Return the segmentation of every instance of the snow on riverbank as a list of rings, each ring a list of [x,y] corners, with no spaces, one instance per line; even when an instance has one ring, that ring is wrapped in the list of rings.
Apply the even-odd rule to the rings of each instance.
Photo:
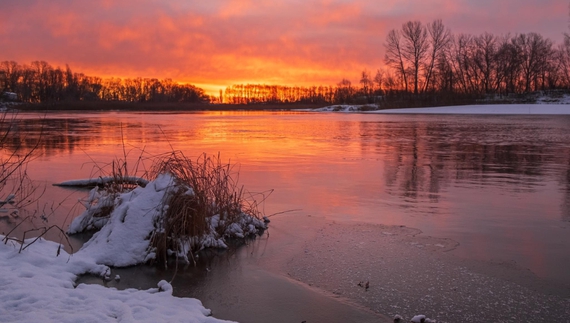
[[[169,196],[181,189],[188,195],[194,194],[190,188],[179,185],[171,174],[162,174],[144,187],[138,187],[128,192],[115,195],[105,195],[96,188],[90,193],[90,198],[99,202],[94,204],[90,199],[87,211],[73,221],[69,231],[79,232],[86,228],[101,228],[76,254],[68,255],[59,244],[41,239],[34,242],[29,238],[20,252],[20,242],[0,236],[0,322],[108,322],[112,321],[135,322],[202,322],[206,323],[225,322],[208,316],[211,312],[204,308],[198,299],[172,297],[172,286],[165,281],[160,281],[157,288],[146,290],[127,289],[121,291],[96,285],[74,284],[79,274],[95,274],[110,280],[112,276],[109,266],[128,266],[143,263],[157,255],[149,243],[152,234],[163,229],[160,225],[168,207]],[[201,247],[225,247],[225,238],[244,237],[257,234],[259,229],[265,229],[263,221],[243,213],[238,222],[230,223],[222,236],[216,230],[225,223],[218,214],[209,217],[210,230],[203,236],[187,238],[193,241],[180,241],[184,253],[175,255],[184,259],[194,243]],[[111,205],[114,209],[104,222],[94,214]]]
[[[465,114],[488,115],[570,115],[570,105],[565,105],[561,104],[557,105],[553,104],[506,104],[504,105],[478,105],[456,106],[425,108],[417,108],[395,109],[374,111],[370,113],[389,114]]]
[[[18,254],[20,245],[13,241],[0,244],[0,322],[174,322],[201,322],[205,323],[226,322],[208,316],[211,312],[204,308],[198,299],[172,297],[172,286],[164,281],[159,282],[157,288],[148,290],[127,289],[121,291],[96,285],[81,284],[74,287],[74,282],[78,275],[86,273],[109,276],[110,270],[107,266],[99,265],[86,255],[69,255],[56,243],[40,239]],[[5,237],[0,235],[0,240]]]
[[[487,105],[477,105],[455,106],[436,107],[426,108],[409,108],[395,109],[377,110],[371,111],[370,106],[352,105],[335,105],[312,110],[314,112],[342,112],[346,113],[355,112],[379,114],[462,114],[485,115],[570,115],[570,104],[491,104]]]
[[[383,114],[458,114],[503,115],[570,115],[570,95],[564,95],[557,97],[542,95],[544,96],[535,97],[536,103],[530,104],[519,104],[515,103],[507,104],[490,104],[474,105],[452,106],[437,107],[409,108],[391,109],[377,110],[378,106],[374,104],[360,105],[340,104],[342,105],[333,105],[306,111],[317,112],[339,112],[348,113],[353,112]]]

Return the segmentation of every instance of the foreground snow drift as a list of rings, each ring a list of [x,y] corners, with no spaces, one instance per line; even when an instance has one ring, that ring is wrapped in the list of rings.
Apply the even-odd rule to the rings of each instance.
[[[159,287],[144,291],[129,289],[121,291],[96,285],[81,284],[75,287],[74,282],[77,276],[86,273],[108,276],[110,272],[109,268],[98,264],[86,254],[71,256],[61,249],[58,254],[59,244],[40,239],[18,254],[20,246],[17,242],[0,243],[0,322],[173,322],[201,322],[205,323],[226,322],[208,316],[211,312],[204,308],[198,299],[172,297],[172,287],[165,281],[158,282]],[[0,235],[0,240],[5,237]]]
[[[172,297],[172,286],[165,281],[160,281],[157,288],[143,291],[131,289],[121,291],[96,285],[74,284],[78,275],[92,274],[111,279],[110,266],[126,266],[140,264],[156,257],[156,248],[151,243],[153,237],[159,236],[175,246],[169,253],[188,261],[187,255],[196,247],[226,247],[225,238],[241,238],[257,234],[266,227],[264,222],[238,209],[226,211],[238,216],[227,217],[223,214],[210,214],[199,223],[206,228],[197,236],[180,235],[176,236],[166,235],[165,222],[168,218],[173,196],[194,202],[196,196],[193,190],[168,173],[163,173],[144,187],[138,187],[124,193],[96,188],[92,190],[86,204],[87,210],[72,222],[68,232],[78,232],[88,229],[100,229],[79,251],[72,255],[67,254],[59,244],[41,239],[34,242],[30,239],[24,242],[27,247],[20,251],[21,246],[17,241],[0,235],[0,322],[202,322],[206,323],[225,322],[208,316],[211,312],[204,308],[198,299]],[[186,221],[196,215],[190,212],[190,217],[182,219]],[[182,209],[186,216],[189,209]]]

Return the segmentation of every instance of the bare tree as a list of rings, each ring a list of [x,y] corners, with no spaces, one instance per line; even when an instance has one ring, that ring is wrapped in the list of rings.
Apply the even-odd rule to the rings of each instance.
[[[385,79],[385,71],[381,70],[378,69],[372,83],[376,85],[375,92],[378,92],[378,94],[382,94],[383,91],[383,87]]]
[[[560,70],[561,86],[568,88],[570,88],[570,40],[568,40],[563,43],[559,45],[556,54],[556,60],[559,64],[557,70]]]
[[[353,89],[350,81],[346,79],[342,79],[342,81],[337,84],[337,88],[336,97],[335,101],[339,103],[350,103],[351,98],[353,94]]]
[[[420,68],[422,65],[429,48],[427,32],[426,28],[418,21],[409,21],[402,26],[402,35],[404,42],[403,50],[402,52],[404,59],[410,63],[411,75],[413,83],[414,94],[419,94],[419,78]]]
[[[498,79],[504,93],[516,93],[519,87],[521,66],[521,59],[520,48],[512,39],[510,35],[506,35],[501,39],[499,49],[497,55],[498,63]]]
[[[361,72],[361,74],[360,81],[362,93],[368,100],[369,95],[370,96],[372,88],[372,84],[373,84],[370,78],[370,73],[366,70],[365,70]]]
[[[444,54],[445,50],[449,45],[451,41],[451,34],[450,30],[445,28],[442,22],[442,20],[438,19],[427,25],[427,30],[429,35],[430,51],[429,59],[427,63],[424,68],[425,77],[424,86],[424,91],[428,91],[431,85],[431,81],[434,73],[434,68],[437,61]]]
[[[498,44],[497,43],[497,37],[489,33],[485,33],[475,37],[474,40],[476,47],[473,59],[474,59],[474,65],[481,75],[482,91],[487,94],[491,92],[495,92],[499,86],[496,81],[497,57]]]
[[[529,33],[527,34],[520,34],[513,39],[513,43],[519,50],[519,54],[524,85],[524,92],[528,93],[534,90],[538,90],[540,84],[544,79],[544,74],[548,66],[548,57],[552,54],[553,48],[552,40],[543,38],[541,35],[534,33]]]
[[[401,78],[405,91],[408,92],[408,82],[407,69],[404,63],[404,57],[402,47],[402,37],[399,31],[392,29],[388,34],[385,45],[386,50],[385,59],[385,63],[389,66],[396,70],[396,74]]]
[[[2,90],[6,91],[17,92],[17,84],[21,74],[21,66],[14,61],[5,61],[0,63],[0,70],[4,76],[4,84]]]
[[[467,93],[473,90],[473,80],[475,79],[472,75],[472,63],[471,58],[472,36],[467,34],[461,34],[455,37],[451,51],[451,66],[455,81],[452,86],[464,93]]]

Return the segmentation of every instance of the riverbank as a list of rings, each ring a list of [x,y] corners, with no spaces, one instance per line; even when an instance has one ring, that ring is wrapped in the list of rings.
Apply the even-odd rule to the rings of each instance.
[[[382,97],[374,103],[364,104],[340,104],[328,105],[324,103],[304,103],[298,102],[235,104],[202,102],[204,103],[172,102],[138,102],[116,101],[77,101],[73,100],[36,103],[0,102],[0,110],[14,108],[10,105],[18,105],[18,110],[31,111],[144,111],[150,112],[171,111],[264,111],[268,110],[287,111],[321,111],[352,112],[387,111],[404,111],[409,110],[422,111],[422,113],[445,113],[458,107],[469,106],[473,107],[482,106],[497,106],[501,105],[512,106],[523,105],[570,104],[570,94],[565,91],[539,91],[534,93],[491,96],[483,99],[470,97],[441,101],[410,97],[404,100],[398,100]],[[441,112],[431,112],[422,110],[435,108],[440,110],[440,107],[448,107]],[[416,113],[414,112],[400,112],[404,113]]]
[[[497,104],[495,105],[480,105],[458,106],[423,108],[419,108],[399,109],[374,111],[369,113],[390,114],[448,114],[493,115],[570,115],[570,104]]]
[[[248,111],[283,110],[310,110],[322,107],[322,104],[288,103],[260,104],[221,104],[199,103],[184,103],[136,102],[108,101],[64,101],[60,102],[31,104],[20,104],[17,109],[24,111],[79,111],[84,112],[107,111],[136,111],[159,112],[163,111],[167,112],[172,111],[239,111],[244,110]]]

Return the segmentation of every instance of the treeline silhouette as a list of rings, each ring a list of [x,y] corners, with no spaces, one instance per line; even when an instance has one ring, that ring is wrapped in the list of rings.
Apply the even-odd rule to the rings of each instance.
[[[202,89],[192,85],[175,83],[171,79],[137,78],[130,79],[110,78],[103,78],[95,76],[88,76],[82,73],[74,73],[68,65],[65,69],[58,67],[53,67],[45,61],[34,61],[30,65],[20,64],[14,61],[2,61],[0,65],[0,89],[4,92],[16,92],[19,101],[30,103],[43,103],[69,101],[113,101],[136,102],[185,102],[196,103],[205,102],[209,100]]]
[[[535,33],[498,36],[487,32],[479,35],[461,34],[455,36],[439,19],[427,24],[417,21],[410,21],[403,24],[400,29],[391,29],[385,41],[385,68],[377,70],[373,76],[368,70],[360,74],[358,84],[354,85],[346,78],[334,86],[293,87],[252,84],[230,86],[223,92],[223,101],[229,103],[311,102],[336,104],[341,103],[376,103],[387,105],[424,105],[471,102],[481,99],[493,100],[498,98],[523,96],[529,93],[540,91],[570,89],[570,37],[565,34],[565,43],[556,45],[552,40]]]
[[[331,86],[313,86],[309,87],[270,85],[262,84],[239,84],[227,87],[223,93],[222,102],[232,104],[272,103],[327,103],[339,101],[337,97],[338,93],[338,88]]]
[[[19,101],[26,102],[95,101],[224,103],[233,104],[283,103],[329,104],[359,104],[374,103],[382,107],[421,106],[471,103],[484,99],[488,101],[510,99],[526,100],[533,91],[570,90],[570,36],[566,34],[564,43],[557,44],[537,33],[531,33],[499,36],[486,32],[479,35],[462,34],[454,35],[439,19],[427,24],[417,21],[408,21],[399,28],[390,30],[385,41],[385,67],[374,72],[362,71],[356,84],[345,78],[333,86],[291,86],[256,84],[240,84],[229,86],[217,96],[207,96],[203,90],[192,85],[180,84],[168,79],[163,80],[143,78],[126,79],[114,78],[105,79],[72,72],[69,66],[64,69],[53,67],[45,61],[36,61],[27,66],[11,61],[0,62],[0,90],[17,93]]]

